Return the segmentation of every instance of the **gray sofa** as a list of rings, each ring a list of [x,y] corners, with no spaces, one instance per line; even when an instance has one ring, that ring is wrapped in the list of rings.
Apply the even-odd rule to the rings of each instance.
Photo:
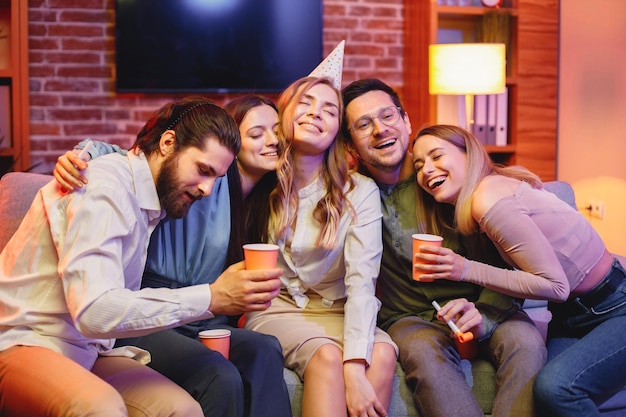
[[[48,175],[29,173],[9,173],[0,178],[0,251],[4,247],[19,225],[23,216],[28,209],[37,190],[53,178]],[[495,393],[495,371],[489,362],[479,359],[471,361],[463,361],[466,372],[466,378],[486,415],[490,417]],[[411,389],[406,385],[404,372],[398,363],[394,382],[394,386],[389,413],[389,417],[421,417],[414,406]],[[284,376],[291,397],[293,416],[298,417],[301,413],[302,384],[298,376],[292,371],[285,369]],[[545,302],[539,301],[526,302],[524,308],[545,336],[547,325],[551,317]],[[603,416],[617,417],[626,415],[626,389],[617,393],[602,404]],[[552,182],[545,184],[547,188],[575,207],[574,193],[569,184],[562,182]],[[626,266],[626,258],[620,259]]]

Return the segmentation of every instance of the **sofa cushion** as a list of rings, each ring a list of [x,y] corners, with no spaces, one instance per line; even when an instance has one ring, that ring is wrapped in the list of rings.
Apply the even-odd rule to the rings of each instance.
[[[578,210],[576,205],[575,196],[574,190],[570,184],[564,181],[551,181],[543,183],[543,185],[546,190],[551,192],[561,199],[563,201],[567,203],[575,209]]]
[[[472,361],[462,360],[462,367],[466,375],[466,379],[478,401],[486,416],[490,416],[495,395],[495,371],[492,365],[486,360],[477,359]],[[396,372],[394,377],[392,395],[388,413],[389,417],[423,417],[417,410],[413,400],[413,393],[406,382],[406,376],[398,361],[396,368]],[[290,397],[293,416],[297,417],[301,416],[301,405],[303,390],[303,385],[298,375],[285,367],[284,377]]]
[[[50,175],[19,172],[11,172],[4,175],[0,180],[0,252],[15,232],[29,208],[36,193],[41,187],[54,178]]]

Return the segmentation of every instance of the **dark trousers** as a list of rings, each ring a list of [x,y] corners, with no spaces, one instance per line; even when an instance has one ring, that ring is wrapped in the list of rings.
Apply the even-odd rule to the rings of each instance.
[[[286,417],[292,416],[288,393],[283,376],[284,361],[280,345],[277,339],[271,336],[244,329],[233,328],[226,325],[206,325],[198,330],[204,330],[211,328],[229,328],[231,333],[230,361],[223,358],[220,353],[208,349],[189,333],[187,325],[183,335],[175,329],[167,330],[136,338],[120,339],[116,345],[131,345],[140,347],[150,352],[152,360],[149,366],[176,383],[192,395],[200,404],[206,417],[263,417],[267,416]]]

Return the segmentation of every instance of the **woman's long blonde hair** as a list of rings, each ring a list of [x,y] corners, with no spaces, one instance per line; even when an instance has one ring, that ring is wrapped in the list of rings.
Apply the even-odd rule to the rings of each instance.
[[[453,125],[433,125],[424,127],[417,133],[413,145],[421,136],[430,135],[446,141],[454,145],[466,154],[466,174],[454,210],[454,225],[447,221],[445,205],[436,202],[434,198],[419,186],[417,188],[417,196],[416,207],[419,229],[424,232],[435,233],[441,233],[455,229],[466,236],[477,230],[477,224],[471,213],[472,197],[477,186],[484,177],[494,174],[510,177],[529,183],[533,188],[543,188],[542,182],[539,177],[524,167],[518,166],[504,166],[493,162],[483,146],[469,131]]]
[[[339,106],[338,111],[338,126],[341,126],[343,115],[343,103],[340,91],[334,88],[332,81],[327,78],[304,77],[291,84],[280,96],[277,103],[279,110],[279,139],[282,143],[284,150],[279,158],[276,171],[278,182],[276,189],[270,194],[270,208],[269,233],[275,239],[283,237],[287,229],[295,220],[299,201],[298,194],[294,188],[294,171],[292,149],[294,133],[294,122],[296,115],[296,108],[303,95],[315,85],[324,84],[332,88],[337,94]],[[322,199],[318,202],[313,214],[314,218],[322,226],[317,241],[318,246],[329,249],[335,246],[340,219],[345,210],[349,210],[352,216],[355,217],[354,209],[346,197],[347,192],[354,188],[354,184],[349,174],[345,141],[339,137],[339,131],[329,148],[325,151],[323,168],[319,174],[326,188],[326,192]],[[345,191],[346,184],[350,185]]]

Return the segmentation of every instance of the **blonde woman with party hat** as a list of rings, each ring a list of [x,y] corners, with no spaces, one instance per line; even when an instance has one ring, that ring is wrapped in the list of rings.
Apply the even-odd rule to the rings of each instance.
[[[302,416],[386,416],[391,396],[392,384],[397,358],[397,348],[386,333],[376,327],[376,318],[380,303],[374,293],[382,255],[381,210],[378,189],[373,181],[348,169],[345,144],[338,136],[343,112],[341,93],[330,78],[305,77],[293,83],[283,92],[278,101],[280,125],[279,135],[285,149],[277,165],[278,185],[270,196],[270,212],[268,226],[270,241],[279,245],[279,267],[283,269],[281,292],[266,311],[247,313],[246,328],[274,335],[281,341],[287,367],[293,369],[303,380]]]

